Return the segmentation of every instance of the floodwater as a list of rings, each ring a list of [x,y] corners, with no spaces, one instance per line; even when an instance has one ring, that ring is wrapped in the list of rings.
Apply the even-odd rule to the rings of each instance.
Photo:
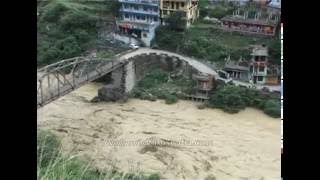
[[[132,99],[125,103],[109,103],[103,102],[94,104],[89,102],[97,93],[100,84],[90,83],[53,102],[38,110],[38,128],[50,130],[62,138],[63,147],[66,152],[71,151],[80,155],[89,160],[98,168],[116,168],[126,172],[158,172],[162,179],[187,179],[193,180],[214,177],[218,180],[273,180],[281,178],[280,172],[281,146],[280,142],[281,130],[280,119],[271,118],[258,110],[249,108],[236,114],[229,114],[217,109],[198,109],[195,102],[181,101],[172,105],[168,105],[161,101],[154,102]],[[157,141],[159,145],[151,145]]]

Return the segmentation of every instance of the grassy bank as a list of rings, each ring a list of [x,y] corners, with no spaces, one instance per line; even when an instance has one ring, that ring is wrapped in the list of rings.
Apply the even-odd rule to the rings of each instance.
[[[56,136],[49,132],[45,131],[39,131],[37,141],[37,180],[54,180],[58,179],[69,180],[129,180],[156,180],[160,179],[158,174],[149,174],[144,173],[142,174],[126,173],[113,169],[102,171],[98,169],[93,167],[89,162],[85,161],[78,157],[72,155],[68,155],[64,154],[61,150],[61,145],[60,141]]]

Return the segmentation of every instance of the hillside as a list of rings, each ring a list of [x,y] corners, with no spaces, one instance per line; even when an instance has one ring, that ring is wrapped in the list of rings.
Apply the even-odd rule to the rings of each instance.
[[[49,1],[38,2],[37,13],[38,13],[37,26],[37,62],[38,66],[46,65],[61,59],[69,58],[81,55],[95,46],[100,43],[101,39],[99,35],[100,31],[111,31],[113,27],[114,17],[116,12],[114,7],[116,4],[114,0],[102,1],[65,0],[51,0]]]
[[[238,59],[241,57],[247,60],[250,60],[250,54],[249,45],[264,44],[268,46],[270,51],[270,60],[272,63],[280,65],[280,54],[281,46],[279,36],[271,37],[266,37],[249,35],[232,32],[225,32],[219,28],[219,23],[211,23],[203,19],[207,16],[213,18],[219,19],[229,14],[238,7],[230,4],[209,5],[206,0],[200,2],[200,16],[195,23],[192,24],[191,27],[182,31],[174,31],[169,27],[161,27],[157,29],[156,38],[155,43],[161,48],[195,57],[199,59],[203,59],[215,62],[220,62],[230,55],[232,59]],[[253,6],[244,7],[249,11],[258,11],[258,8]]]

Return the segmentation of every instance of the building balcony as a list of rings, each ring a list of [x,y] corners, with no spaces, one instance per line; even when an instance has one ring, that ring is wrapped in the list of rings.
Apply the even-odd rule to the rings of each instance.
[[[150,22],[139,20],[131,20],[121,19],[117,19],[116,22],[117,25],[123,27],[130,29],[139,29],[145,31],[149,31],[156,28],[158,25],[159,27],[160,22]]]
[[[133,4],[148,5],[155,6],[159,6],[159,0],[119,0],[120,3],[128,3]]]
[[[143,9],[126,8],[121,8],[118,10],[122,13],[128,13],[139,14],[148,15],[159,16],[159,10],[157,11],[151,11],[153,10],[146,11]]]
[[[263,67],[263,66],[267,66],[267,62],[265,61],[263,61],[257,62],[256,61],[249,64],[252,66],[256,66],[254,67],[258,66]]]
[[[222,25],[221,28],[222,30],[227,31],[233,31],[241,33],[249,34],[258,35],[270,36],[274,36],[275,34],[275,32],[268,32],[261,30],[252,29],[246,28],[236,28],[230,27],[227,25]]]

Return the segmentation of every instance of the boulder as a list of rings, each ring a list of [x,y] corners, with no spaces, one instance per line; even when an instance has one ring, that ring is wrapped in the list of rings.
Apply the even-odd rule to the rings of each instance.
[[[111,85],[106,85],[98,90],[98,96],[99,100],[103,101],[107,101],[107,102],[111,101],[114,102],[122,99],[127,97],[128,96],[124,93],[123,92],[121,88],[115,87]]]

